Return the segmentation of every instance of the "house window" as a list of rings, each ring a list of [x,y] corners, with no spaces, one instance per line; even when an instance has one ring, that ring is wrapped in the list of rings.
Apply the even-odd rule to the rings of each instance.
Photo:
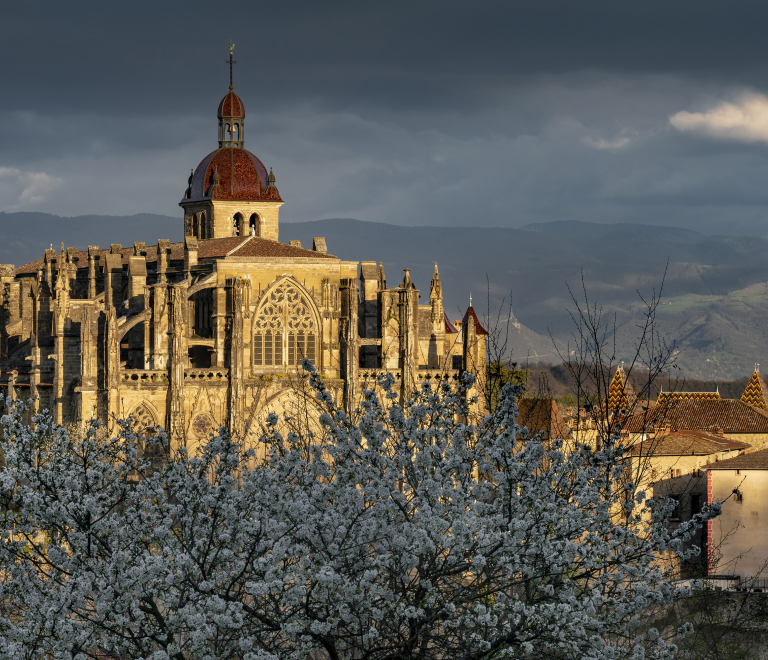
[[[674,502],[674,508],[671,515],[671,521],[680,521],[680,514],[679,497],[675,495],[670,495]]]
[[[691,494],[691,516],[700,513],[701,509],[701,498],[700,494]]]
[[[278,367],[299,365],[304,357],[316,363],[317,327],[309,301],[304,295],[289,279],[285,279],[268,292],[257,313],[254,324],[253,359],[254,366]]]

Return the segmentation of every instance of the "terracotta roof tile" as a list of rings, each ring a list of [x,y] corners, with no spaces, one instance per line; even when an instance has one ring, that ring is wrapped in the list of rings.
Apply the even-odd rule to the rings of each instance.
[[[268,201],[282,201],[279,192],[275,186],[269,187],[269,176],[264,165],[254,154],[243,148],[232,149],[224,147],[211,152],[200,162],[193,175],[190,193],[190,197],[181,202],[208,198]],[[217,170],[219,177],[219,187],[213,188],[214,174]]]
[[[526,426],[533,435],[542,431],[546,434],[544,439],[556,438],[563,439],[569,436],[570,430],[555,401],[551,399],[532,398],[518,400],[519,416],[516,420],[518,424]]]
[[[628,418],[624,424],[623,429],[632,432],[649,432],[657,428],[668,427],[677,430],[721,430],[726,433],[768,433],[768,412],[749,405],[740,400],[728,399],[718,400],[679,400],[656,406]]]
[[[707,465],[707,469],[716,470],[732,470],[736,469],[755,470],[768,470],[768,449],[748,453],[728,459]]]
[[[635,455],[675,456],[696,455],[708,455],[724,451],[730,451],[750,448],[751,445],[722,435],[700,431],[682,430],[684,431],[670,431],[659,433],[652,439],[633,445],[631,453]]]
[[[741,398],[743,402],[762,409],[768,409],[768,387],[758,371],[755,371],[747,385]]]
[[[230,90],[221,100],[217,110],[217,118],[230,117],[245,117],[245,110],[243,102],[237,94]]]
[[[206,239],[198,241],[198,259],[204,259],[221,257],[225,256],[244,242],[248,241],[249,237],[228,237],[216,239]],[[181,259],[183,257],[183,244],[179,243],[182,247]]]
[[[661,392],[657,398],[656,405],[662,405],[670,401],[677,400],[715,400],[721,398],[719,392]]]
[[[294,258],[337,259],[335,256],[325,253],[309,250],[270,240],[257,237],[249,237],[250,239],[241,246],[230,253],[230,256],[237,257],[271,257]]]

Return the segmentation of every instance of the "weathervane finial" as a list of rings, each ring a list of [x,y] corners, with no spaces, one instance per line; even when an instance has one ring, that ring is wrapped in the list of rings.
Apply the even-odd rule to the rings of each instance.
[[[235,46],[234,42],[230,40],[229,47],[229,52],[230,54],[228,62],[229,62],[230,74],[230,91],[233,90],[233,64],[236,63],[233,59],[233,53]]]

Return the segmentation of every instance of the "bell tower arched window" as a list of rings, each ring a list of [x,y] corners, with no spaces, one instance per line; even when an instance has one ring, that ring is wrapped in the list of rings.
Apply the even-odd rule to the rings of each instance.
[[[315,363],[316,359],[317,333],[317,326],[309,300],[291,280],[285,279],[268,291],[257,312],[254,323],[253,363],[255,367],[282,367],[299,365],[302,359],[306,358]]]
[[[258,214],[254,213],[250,216],[249,223],[249,235],[261,236],[260,227],[261,222]]]
[[[238,212],[234,215],[233,220],[233,235],[238,236],[243,236],[248,234],[244,230],[244,218],[242,214]]]

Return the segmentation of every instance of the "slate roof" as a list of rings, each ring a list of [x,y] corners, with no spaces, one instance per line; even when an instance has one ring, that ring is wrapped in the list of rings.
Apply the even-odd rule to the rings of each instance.
[[[661,392],[657,398],[656,405],[662,405],[670,401],[677,400],[715,400],[721,398],[719,392]]]
[[[337,259],[332,255],[313,251],[258,237],[246,236],[248,237],[231,237],[215,239],[198,240],[198,260],[220,258],[229,256],[304,258]],[[33,274],[45,266],[43,257],[20,267],[15,270],[15,275]],[[181,261],[184,257],[184,242],[174,242],[169,245],[171,251],[168,261]],[[88,268],[88,251],[77,251],[77,270]],[[153,263],[157,262],[157,245],[146,246],[146,263]],[[128,260],[134,253],[134,246],[122,247],[122,263],[128,265]],[[104,257],[110,250],[106,248],[99,251],[100,259],[96,264],[99,269],[104,262]],[[54,263],[58,262],[59,257],[58,252]]]
[[[753,470],[768,470],[768,448],[750,453],[746,453],[742,455],[707,465],[707,469],[714,470],[732,470],[736,469]]]
[[[656,429],[669,426],[672,430],[707,430],[714,431],[721,430],[725,433],[768,433],[768,411],[760,409],[735,399],[721,399],[717,400],[684,400],[672,401],[661,406],[657,405],[644,412],[633,415],[624,422],[623,429],[632,432],[650,432]]]
[[[718,434],[704,431],[684,430],[680,431],[670,431],[660,433],[650,440],[633,445],[631,453],[635,455],[674,456],[697,455],[708,455],[724,451],[740,450],[750,448],[750,444]]]
[[[568,438],[570,430],[555,401],[551,399],[531,398],[518,400],[519,415],[516,422],[528,428],[532,435],[541,432],[545,433],[545,439],[556,438]]]
[[[768,410],[768,387],[758,371],[756,369],[747,385],[741,398],[743,402],[759,408]]]
[[[487,336],[488,332],[484,329],[479,320],[472,306],[470,305],[467,310],[462,320],[462,327],[465,328],[467,327],[467,321],[468,317],[473,319],[475,325],[476,335],[481,336]]]

